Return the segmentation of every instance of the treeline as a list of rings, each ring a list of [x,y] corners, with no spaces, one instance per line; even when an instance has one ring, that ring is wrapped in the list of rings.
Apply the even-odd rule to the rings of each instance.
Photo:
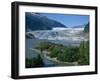
[[[55,58],[53,57],[57,58],[57,60],[65,62],[78,62],[79,65],[88,65],[89,63],[89,41],[85,42],[84,40],[83,43],[82,41],[79,47],[71,46],[64,46],[60,44],[57,44],[49,42],[41,42],[38,47],[35,48],[41,50],[41,54],[43,51],[47,51],[51,53],[50,54],[46,54],[52,58]]]
[[[43,59],[42,59],[40,55],[38,55],[36,59],[36,57],[32,58],[26,58],[25,61],[26,65],[25,63],[26,68],[32,68],[39,67],[43,67],[44,65]]]
[[[88,24],[85,25],[84,31],[85,33],[89,32],[89,21]]]

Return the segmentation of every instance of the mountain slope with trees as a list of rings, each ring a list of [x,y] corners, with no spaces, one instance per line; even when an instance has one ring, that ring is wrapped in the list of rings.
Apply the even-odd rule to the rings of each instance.
[[[26,16],[25,19],[26,17],[25,21],[26,19],[25,23],[26,27],[26,31],[30,30],[34,31],[32,30],[50,30],[54,27],[65,27],[66,29],[66,26],[59,22],[55,20],[49,19],[48,17],[44,16],[43,16],[40,14],[36,13],[32,13],[26,12],[25,15]]]

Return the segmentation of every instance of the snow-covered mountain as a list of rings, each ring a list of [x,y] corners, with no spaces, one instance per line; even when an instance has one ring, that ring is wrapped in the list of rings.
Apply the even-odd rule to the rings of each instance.
[[[87,25],[85,24],[83,25],[74,26],[71,28],[83,28]]]

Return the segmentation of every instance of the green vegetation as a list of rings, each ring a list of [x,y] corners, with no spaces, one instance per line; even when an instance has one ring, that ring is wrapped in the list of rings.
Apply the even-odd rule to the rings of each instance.
[[[79,53],[79,61],[78,59],[79,64],[83,65],[86,64],[84,65],[89,65],[89,41],[87,42],[83,42],[80,44]]]
[[[78,47],[65,47],[67,48],[63,50],[62,53],[59,53],[57,59],[61,61],[69,62],[73,62],[77,61],[79,56],[78,53]]]
[[[32,68],[37,67],[41,67],[45,64],[44,63],[41,57],[40,56],[39,54],[37,57],[38,58],[32,58],[30,59],[26,58],[25,62],[26,60],[26,68]]]
[[[79,47],[71,46],[64,46],[60,44],[57,44],[49,42],[41,42],[38,47],[35,48],[41,50],[41,52],[46,51],[50,52],[51,53],[47,55],[50,56],[52,58],[57,58],[57,60],[64,62],[78,62],[79,65],[88,65],[89,63],[89,41],[85,42],[84,41],[82,42],[81,43]]]
[[[61,52],[60,47],[56,46],[51,46],[53,47],[52,50],[50,48],[49,50],[51,50],[49,55],[51,57],[57,57],[58,53],[60,53]]]
[[[35,48],[41,50],[41,54],[43,51],[44,50],[45,50],[49,48],[50,44],[47,42],[41,42],[39,46]]]

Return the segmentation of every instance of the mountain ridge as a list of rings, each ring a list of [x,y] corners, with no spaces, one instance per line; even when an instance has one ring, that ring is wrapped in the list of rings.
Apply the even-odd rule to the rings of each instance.
[[[25,14],[25,18],[26,22],[25,20],[26,27],[26,31],[30,30],[29,29],[33,31],[34,30],[50,30],[54,27],[61,27],[68,28],[66,26],[59,22],[55,20],[51,19],[47,18],[49,17],[43,16],[40,14],[33,13],[27,12]]]

